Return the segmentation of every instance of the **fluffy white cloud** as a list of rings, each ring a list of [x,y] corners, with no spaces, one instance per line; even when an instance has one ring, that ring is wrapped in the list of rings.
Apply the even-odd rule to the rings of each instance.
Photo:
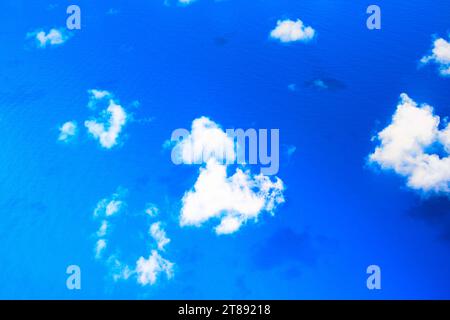
[[[118,141],[119,135],[127,121],[127,114],[123,107],[116,102],[108,91],[90,90],[90,100],[88,106],[94,108],[101,100],[107,99],[108,105],[107,109],[102,111],[100,118],[98,119],[89,120],[85,121],[85,125],[91,135],[100,142],[101,146],[107,149],[114,147]]]
[[[428,56],[423,57],[421,60],[422,63],[425,64],[432,62],[438,65],[441,76],[450,76],[450,43],[443,38],[439,38],[434,41],[433,45],[432,54]]]
[[[69,140],[77,134],[77,123],[74,121],[69,121],[65,123],[59,128],[60,131],[58,139],[60,141],[68,142]]]
[[[298,41],[307,42],[313,39],[316,33],[312,27],[304,25],[304,23],[299,19],[293,21],[288,19],[286,20],[279,20],[274,30],[272,30],[270,34],[271,38],[278,40],[284,43],[294,42]]]
[[[28,38],[32,37],[36,40],[38,47],[44,48],[48,46],[52,46],[61,45],[66,42],[69,38],[69,36],[64,29],[58,29],[52,28],[47,34],[45,31],[41,30],[36,31],[28,34],[27,36]]]
[[[164,247],[170,242],[170,239],[166,237],[166,233],[163,228],[162,230],[161,223],[162,222],[156,222],[151,225],[150,230],[150,234],[156,242],[159,250],[164,251]]]
[[[408,186],[416,190],[448,193],[450,180],[449,134],[450,130],[448,124],[445,130],[439,130],[440,117],[433,114],[433,108],[428,105],[419,105],[405,94],[402,94],[400,102],[389,126],[382,130],[376,137],[380,144],[369,157],[369,161],[378,164],[384,169],[390,169],[401,175],[406,177]],[[442,148],[445,155],[440,156],[437,152],[432,152],[433,148]]]
[[[220,162],[233,163],[236,157],[234,140],[225,133],[217,124],[206,117],[201,117],[192,121],[192,126],[190,134],[177,143],[173,151],[173,157],[181,160],[182,163],[187,164],[200,164],[208,162],[211,159],[215,159]]]
[[[216,234],[229,234],[237,231],[248,220],[256,220],[262,212],[274,213],[276,206],[284,201],[283,193],[284,189],[283,182],[278,178],[272,179],[262,174],[254,175],[248,170],[237,169],[230,177],[228,174],[229,164],[235,162],[237,146],[233,137],[228,136],[217,123],[205,117],[193,120],[191,132],[183,135],[183,139],[177,142],[174,149],[183,162],[187,164],[196,163],[201,165],[197,179],[192,189],[186,192],[182,199],[182,207],[180,215],[180,225],[185,226],[199,226],[211,219],[216,219],[220,223],[215,227]]]
[[[216,162],[214,159],[210,159],[205,167],[200,169],[200,173],[194,186],[193,190],[188,191],[184,196],[182,200],[183,205],[181,213],[181,225],[193,225],[198,226],[212,218],[220,219],[220,224],[215,228],[217,234],[227,234],[235,232],[240,228],[242,224],[251,219],[256,220],[260,213],[264,211],[271,212],[272,214],[277,204],[284,202],[283,192],[284,188],[282,181],[277,177],[274,182],[268,177],[261,174],[256,176],[251,175],[249,171],[243,171],[239,169],[230,177],[227,174],[227,166]]]
[[[160,273],[165,273],[169,280],[173,275],[173,263],[163,258],[159,254],[156,250],[152,250],[150,255],[148,259],[141,257],[137,260],[135,272],[137,273],[137,280],[139,284],[144,285],[152,285],[156,282],[157,278]]]

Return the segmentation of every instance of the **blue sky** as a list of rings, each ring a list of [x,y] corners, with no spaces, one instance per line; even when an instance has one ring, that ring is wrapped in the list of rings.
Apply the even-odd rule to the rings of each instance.
[[[449,170],[450,131],[446,119],[450,110],[448,69],[450,65],[450,4],[446,1],[375,1],[381,9],[382,30],[366,28],[368,1],[200,0],[187,4],[161,0],[109,1],[105,4],[89,1],[5,1],[0,3],[0,134],[1,140],[0,171],[0,298],[115,299],[347,299],[450,298],[450,231]],[[258,176],[261,165],[224,165],[211,158],[199,164],[174,165],[171,155],[175,142],[169,143],[173,131],[182,127],[190,131],[187,142],[179,148],[226,148],[230,142],[222,133],[227,128],[279,129],[280,168],[276,175]],[[66,30],[66,7],[76,3],[81,9],[81,30]],[[66,267],[77,264],[81,270],[81,290],[66,289]],[[368,290],[366,268],[374,264],[381,267],[382,290]],[[198,131],[190,128],[196,122]]]

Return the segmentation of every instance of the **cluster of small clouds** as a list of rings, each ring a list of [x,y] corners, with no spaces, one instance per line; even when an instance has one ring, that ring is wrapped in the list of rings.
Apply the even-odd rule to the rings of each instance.
[[[36,45],[40,48],[45,48],[48,46],[58,46],[64,44],[70,37],[70,35],[65,29],[61,28],[60,29],[52,28],[47,33],[43,30],[38,30],[31,32],[27,34],[27,38],[31,38],[36,41]]]
[[[422,64],[434,63],[438,66],[440,74],[443,76],[450,76],[450,43],[443,38],[439,38],[434,41],[432,50],[431,54],[422,58],[421,61]]]
[[[93,213],[94,218],[101,219],[100,226],[96,233],[97,240],[95,247],[95,255],[98,260],[102,257],[103,253],[107,247],[108,242],[107,237],[109,233],[110,225],[110,218],[120,213],[123,209],[125,205],[122,199],[124,197],[125,191],[119,190],[108,198],[105,198],[99,201]]]
[[[219,224],[215,228],[216,234],[231,234],[240,229],[243,224],[249,220],[256,221],[262,212],[273,214],[276,206],[284,202],[283,192],[284,188],[283,182],[277,177],[273,180],[269,177],[262,174],[254,175],[248,170],[237,168],[231,177],[228,173],[229,167],[228,163],[233,163],[235,159],[236,142],[224,132],[218,124],[206,117],[202,117],[193,120],[190,134],[182,140],[177,142],[174,148],[185,164],[201,163],[198,176],[193,188],[185,193],[182,199],[182,207],[180,217],[180,226],[200,226],[211,219],[219,220]]]
[[[283,43],[298,42],[296,41],[304,42],[308,42],[315,38],[316,32],[311,26],[306,26],[302,20],[298,19],[295,21],[288,19],[284,20],[277,20],[277,26],[270,32],[270,37]]]
[[[103,199],[99,201],[93,213],[94,219],[101,219],[100,225],[96,233],[95,258],[99,260],[103,260],[109,268],[114,281],[126,280],[135,275],[137,283],[144,286],[155,284],[160,274],[165,274],[168,279],[172,278],[174,264],[161,256],[161,252],[165,251],[165,247],[170,241],[165,232],[160,221],[152,223],[148,232],[155,244],[148,258],[141,256],[135,261],[135,267],[133,268],[121,261],[117,253],[112,253],[105,256],[105,252],[108,247],[108,237],[110,232],[111,218],[123,212],[126,204],[123,199],[126,193],[124,190],[119,190],[111,196]],[[157,213],[153,207],[150,215],[147,210],[144,212],[153,218]]]
[[[120,135],[129,118],[126,111],[115,99],[112,93],[108,91],[93,89],[88,91],[89,97],[88,107],[93,110],[97,109],[99,105],[106,104],[106,108],[101,111],[98,117],[95,117],[85,121],[84,124],[89,135],[99,142],[102,148],[110,149],[118,144]],[[60,126],[58,140],[65,142],[67,142],[74,138],[78,132],[77,127],[77,123],[74,121],[69,121]]]
[[[440,117],[435,115],[432,107],[425,104],[420,106],[407,95],[403,93],[391,123],[374,138],[381,143],[369,157],[369,162],[378,164],[383,169],[393,170],[398,174],[406,177],[408,186],[416,190],[427,192],[443,193],[448,194],[450,190],[449,186],[450,180],[450,125],[446,124],[445,128],[440,129]]]

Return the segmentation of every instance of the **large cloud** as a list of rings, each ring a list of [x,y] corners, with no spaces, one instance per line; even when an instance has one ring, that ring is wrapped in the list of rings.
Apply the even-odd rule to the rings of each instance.
[[[400,102],[389,126],[379,132],[376,139],[381,143],[369,157],[370,163],[376,163],[384,169],[390,169],[407,178],[407,185],[414,189],[426,192],[448,193],[450,178],[450,159],[449,155],[450,147],[449,140],[450,128],[448,124],[443,130],[439,128],[440,120],[439,116],[433,114],[433,108],[428,105],[418,106],[416,102],[403,93]]]
[[[207,118],[201,117],[193,121],[192,130],[189,135],[177,143],[174,149],[181,155],[185,163],[197,162],[201,164],[198,177],[192,189],[186,192],[183,197],[180,218],[180,225],[185,226],[199,226],[211,219],[219,220],[219,224],[215,228],[216,234],[229,234],[237,231],[248,220],[256,220],[262,212],[274,213],[276,206],[284,201],[283,193],[284,187],[283,183],[277,176],[273,179],[263,174],[255,175],[251,174],[250,170],[237,169],[229,177],[228,172],[229,168],[226,163],[235,159],[235,152],[236,148],[234,140],[223,131],[218,124]]]
[[[421,59],[422,64],[426,64],[432,62],[438,65],[440,74],[443,76],[450,76],[450,43],[443,38],[439,38],[434,41],[431,55],[426,56]]]
[[[299,18],[295,21],[287,19],[285,20],[279,20],[276,27],[270,32],[270,37],[284,43],[294,42],[299,41],[303,42],[307,42],[313,39],[316,33],[312,27],[305,25]]]
[[[101,146],[107,149],[114,147],[118,143],[118,139],[123,127],[127,121],[127,114],[122,106],[117,103],[108,91],[90,90],[90,100],[88,105],[93,108],[99,103],[107,99],[108,107],[102,111],[99,118],[85,121],[85,125],[91,135],[98,140]]]
[[[200,173],[192,190],[188,191],[184,196],[182,201],[183,205],[181,213],[181,225],[200,225],[204,222],[212,218],[216,218],[220,220],[220,224],[215,228],[217,234],[227,234],[232,233],[238,230],[245,221],[252,219],[256,219],[262,211],[273,213],[276,206],[284,201],[283,194],[283,182],[277,177],[274,182],[268,177],[261,174],[254,177],[249,171],[243,171],[239,169],[231,176],[227,176],[227,166],[218,163],[214,160],[210,160],[205,167],[200,169]]]

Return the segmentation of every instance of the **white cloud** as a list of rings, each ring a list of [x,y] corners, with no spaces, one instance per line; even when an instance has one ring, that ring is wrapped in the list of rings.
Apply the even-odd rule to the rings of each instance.
[[[112,255],[107,259],[106,264],[109,266],[110,272],[114,281],[125,280],[129,279],[135,272],[135,271],[121,261],[119,259],[116,255]]]
[[[105,211],[106,215],[109,216],[113,215],[120,211],[121,208],[123,204],[123,202],[118,200],[111,200],[107,205]]]
[[[95,250],[95,257],[98,259],[100,259],[104,250],[106,249],[107,243],[105,239],[98,239],[96,243]]]
[[[443,38],[439,38],[434,41],[433,45],[432,54],[428,56],[426,56],[421,59],[421,63],[426,64],[432,62],[438,65],[440,74],[443,76],[450,76],[450,43]]]
[[[171,241],[167,238],[166,233],[162,228],[161,226],[161,222],[156,222],[151,225],[150,229],[150,233],[153,238],[157,243],[157,246],[159,250],[164,251],[164,247]]]
[[[125,280],[135,276],[138,283],[142,285],[154,285],[160,273],[165,273],[169,279],[173,276],[173,268],[174,264],[161,256],[159,252],[164,251],[166,246],[170,241],[161,225],[161,222],[152,223],[149,229],[149,234],[154,242],[156,250],[152,250],[149,259],[142,257],[136,260],[136,266],[133,270],[130,266],[119,259],[119,255],[111,252],[117,251],[108,244],[110,239],[110,220],[113,216],[118,214],[126,204],[123,200],[126,190],[120,189],[111,196],[103,199],[98,202],[93,214],[94,218],[102,218],[101,223],[95,235],[96,241],[94,250],[96,259],[103,261],[108,268],[111,275],[114,281]],[[154,205],[148,205],[147,208],[151,210],[153,215],[159,209]]]
[[[105,198],[99,201],[94,211],[94,217],[108,217],[116,214],[120,212],[124,205],[124,202],[120,199],[122,198],[125,191],[119,190],[110,197],[109,198]]]
[[[149,215],[150,217],[154,217],[158,215],[159,211],[158,207],[155,205],[151,203],[150,203],[146,205],[145,213]]]
[[[227,176],[227,166],[217,163],[215,160],[211,159],[204,168],[200,168],[200,173],[195,183],[194,188],[185,194],[182,200],[183,205],[181,213],[181,225],[193,225],[198,226],[212,218],[220,219],[220,224],[216,229],[216,233],[221,234],[226,234],[235,232],[240,228],[242,224],[251,219],[256,220],[262,211],[266,211],[272,213],[277,204],[284,202],[283,192],[284,188],[282,181],[277,177],[273,183],[269,177],[260,174],[256,176],[252,176],[249,171],[243,171],[239,169],[230,177]]]
[[[88,92],[90,96],[90,103],[91,101],[94,104],[98,102],[95,100],[100,100],[105,98],[109,98],[113,96],[112,95],[109,91],[104,90],[92,89],[90,90],[88,90]]]
[[[32,37],[36,40],[38,47],[43,48],[47,47],[48,45],[50,46],[54,46],[61,45],[66,42],[69,38],[69,36],[64,29],[58,29],[52,28],[47,34],[44,30],[40,30],[27,34],[28,38]]]
[[[108,222],[105,220],[103,220],[100,227],[97,232],[97,236],[99,237],[103,237],[106,236],[108,229]]]
[[[449,133],[449,127],[443,130],[439,129],[440,117],[433,114],[433,108],[428,105],[419,105],[405,94],[402,94],[400,102],[389,126],[382,130],[376,137],[380,144],[369,157],[370,163],[376,163],[384,169],[390,169],[407,178],[407,185],[411,188],[425,192],[437,192],[448,193],[450,180]],[[431,149],[441,147],[446,155],[442,157]]]
[[[108,108],[102,112],[100,119],[97,119],[85,121],[85,125],[91,135],[100,142],[101,146],[107,149],[114,147],[117,143],[118,137],[121,132],[123,127],[126,123],[127,119],[127,115],[124,109],[112,99],[110,99]],[[94,99],[97,99],[94,95]]]
[[[68,142],[69,140],[77,134],[77,123],[74,121],[69,121],[65,123],[59,128],[60,131],[58,139],[60,141]]]
[[[215,229],[217,234],[229,234],[235,232],[248,220],[256,221],[261,212],[265,211],[273,214],[276,206],[284,201],[283,193],[284,189],[283,182],[276,176],[274,180],[262,174],[252,175],[249,170],[237,169],[232,175],[228,176],[228,164],[233,163],[236,156],[235,151],[237,147],[234,139],[226,134],[217,123],[205,117],[201,117],[193,121],[191,132],[175,145],[174,149],[184,163],[189,164],[194,163],[201,164],[198,177],[192,189],[186,192],[182,199],[182,206],[179,223],[183,226],[199,226],[211,219],[220,220]]]
[[[182,163],[187,164],[200,164],[208,162],[209,159],[215,159],[220,162],[233,163],[236,157],[235,150],[234,140],[225,133],[217,124],[206,117],[202,117],[195,119],[192,123],[192,127],[189,136],[185,137],[181,142],[177,143],[173,151],[176,157],[181,159]]]
[[[286,43],[299,41],[303,42],[307,42],[313,39],[316,33],[312,27],[304,25],[304,23],[299,19],[293,21],[288,19],[286,20],[279,20],[274,30],[272,30],[270,34],[271,38],[278,40],[281,42]]]
[[[150,255],[148,259],[141,257],[137,260],[136,264],[137,282],[142,285],[154,285],[160,273],[165,273],[169,280],[173,275],[173,263],[163,258],[159,254],[156,250],[152,250]]]
[[[110,197],[102,199],[98,202],[96,207],[93,213],[94,218],[102,218],[101,223],[95,235],[97,239],[95,247],[95,256],[97,260],[103,257],[103,253],[106,249],[108,240],[107,239],[110,226],[108,219],[112,216],[119,213],[124,206],[124,202],[120,199],[124,196],[124,191],[120,189]]]

